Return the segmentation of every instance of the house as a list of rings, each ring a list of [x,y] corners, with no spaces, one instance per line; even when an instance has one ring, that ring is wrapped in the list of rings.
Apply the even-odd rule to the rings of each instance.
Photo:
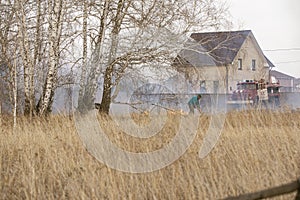
[[[194,91],[210,93],[227,93],[235,89],[236,89],[236,83],[241,80],[254,79],[258,80],[262,79],[269,80],[269,68],[275,66],[271,66],[271,62],[266,58],[262,51],[251,30],[244,30],[242,31],[212,32],[200,33],[194,33],[190,35],[191,39],[185,45],[184,49],[180,51],[173,64],[179,72],[184,73],[186,78],[193,86]]]
[[[295,80],[296,80],[295,78],[291,76],[275,70],[270,70],[270,76],[275,77],[279,82],[281,86],[280,91],[281,92],[294,92],[296,87]]]

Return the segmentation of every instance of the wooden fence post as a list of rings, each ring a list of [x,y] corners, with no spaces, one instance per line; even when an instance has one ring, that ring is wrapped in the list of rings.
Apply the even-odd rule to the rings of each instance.
[[[241,196],[231,197],[226,198],[223,200],[256,200],[261,199],[268,198],[285,194],[291,193],[297,191],[297,196],[296,194],[295,200],[300,200],[300,178],[297,180],[283,185],[268,189],[257,192],[240,195]]]
[[[298,187],[298,190],[296,195],[295,200],[300,200],[300,187]],[[299,177],[298,182],[300,185],[300,179]]]

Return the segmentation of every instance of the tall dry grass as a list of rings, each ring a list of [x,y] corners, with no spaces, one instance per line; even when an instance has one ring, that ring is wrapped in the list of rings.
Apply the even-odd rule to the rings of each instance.
[[[210,116],[202,115],[199,120],[200,124],[196,138],[191,146],[185,154],[171,165],[154,172],[142,174],[125,173],[111,169],[99,162],[86,151],[76,132],[73,120],[62,116],[52,116],[46,119],[34,119],[30,121],[24,118],[19,118],[17,127],[13,131],[11,119],[3,117],[0,138],[0,199],[218,199],[275,186],[291,181],[300,176],[300,113],[289,111],[246,111],[242,112],[232,112],[227,114],[224,128],[220,139],[212,152],[204,159],[198,158],[198,153],[210,121]],[[150,151],[160,148],[174,136],[178,122],[178,116],[169,115],[168,120],[161,133],[150,139],[137,139],[127,135],[113,126],[109,118],[100,116],[102,123],[112,141],[124,149],[137,152]],[[275,199],[292,199],[296,193],[274,198]]]

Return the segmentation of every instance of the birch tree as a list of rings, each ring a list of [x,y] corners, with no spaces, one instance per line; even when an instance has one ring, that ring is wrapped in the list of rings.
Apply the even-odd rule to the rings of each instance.
[[[89,18],[90,20],[94,20],[100,22],[94,27],[90,25],[91,30],[87,33],[84,32],[88,29],[83,28],[83,35],[88,34],[90,35],[91,47],[91,57],[87,63],[82,66],[82,71],[80,83],[80,91],[78,103],[78,108],[82,111],[93,106],[95,95],[97,88],[97,82],[99,77],[101,73],[101,68],[100,63],[102,63],[104,58],[103,54],[104,42],[105,37],[106,33],[108,16],[110,4],[111,0],[104,0],[101,4],[97,4],[93,2],[88,3],[88,0],[84,0],[84,6],[89,5],[90,12],[88,16],[84,8],[84,18]],[[88,40],[84,40],[83,47],[87,47]],[[83,58],[85,58],[86,54],[83,54]]]
[[[16,124],[17,104],[18,79],[18,74],[17,59],[19,55],[18,30],[16,25],[16,21],[14,9],[14,5],[6,1],[0,1],[1,8],[0,11],[1,15],[0,24],[0,63],[1,89],[0,101],[2,101],[2,104],[5,105],[6,109],[10,107],[12,108],[12,113],[14,113],[14,125]]]
[[[62,33],[63,25],[68,23],[73,19],[64,17],[68,9],[72,8],[72,3],[58,0],[53,1],[33,0],[22,0],[18,1],[0,0],[1,7],[0,10],[2,14],[0,28],[1,62],[8,66],[10,77],[8,79],[12,85],[14,79],[12,66],[16,58],[17,68],[21,70],[17,75],[22,82],[19,86],[20,94],[18,98],[19,103],[24,102],[24,114],[31,116],[35,114],[43,115],[50,112],[53,100],[55,90],[58,85],[58,69],[65,64],[63,60],[67,57],[66,52],[70,55],[74,54],[68,48],[74,39],[72,31],[72,22],[68,27],[69,29],[63,37]],[[10,88],[10,94],[13,95],[14,91]],[[34,101],[38,98],[38,104]]]
[[[83,50],[82,63],[81,70],[80,87],[78,103],[80,106],[81,109],[84,105],[84,101],[85,85],[87,77],[87,45],[88,39],[87,41],[88,29],[87,21],[88,19],[88,9],[89,5],[88,4],[88,0],[84,0],[83,3],[83,24],[82,28],[83,42]],[[87,90],[86,92],[88,92]]]
[[[30,49],[30,44],[28,32],[29,28],[27,26],[27,22],[25,12],[26,14],[26,11],[24,7],[25,2],[24,0],[20,0],[15,2],[15,7],[18,12],[17,14],[19,34],[19,42],[21,49],[22,57],[24,72],[24,83],[25,105],[24,114],[32,116],[34,109],[34,88],[33,81],[34,83],[33,77],[34,67],[33,58]]]
[[[62,28],[62,23],[64,12],[64,0],[55,0],[54,2],[50,1],[48,3],[48,19],[49,25],[48,32],[49,50],[48,57],[49,61],[49,65],[43,92],[42,96],[40,99],[37,109],[39,115],[43,115],[51,110],[51,106],[53,101],[54,94],[54,90],[57,77],[56,78],[59,63],[60,59],[60,48]]]

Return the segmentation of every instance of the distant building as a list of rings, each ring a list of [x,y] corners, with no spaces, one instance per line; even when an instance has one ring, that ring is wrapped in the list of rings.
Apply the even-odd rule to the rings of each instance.
[[[279,82],[282,87],[280,88],[280,92],[294,92],[296,87],[295,77],[291,76],[275,70],[271,70],[270,72],[270,76],[272,76],[276,78]]]
[[[300,92],[300,78],[298,78],[294,80],[295,88],[295,92]]]

